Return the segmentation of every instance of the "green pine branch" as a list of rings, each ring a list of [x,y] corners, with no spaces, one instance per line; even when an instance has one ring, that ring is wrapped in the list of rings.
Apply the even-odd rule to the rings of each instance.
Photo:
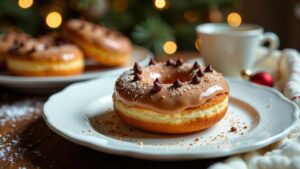
[[[132,34],[133,40],[138,44],[145,46],[145,47],[150,49],[156,55],[162,55],[163,53],[163,44],[168,40],[173,40],[174,38],[173,34],[173,30],[162,20],[158,17],[150,17],[140,24],[136,25]]]

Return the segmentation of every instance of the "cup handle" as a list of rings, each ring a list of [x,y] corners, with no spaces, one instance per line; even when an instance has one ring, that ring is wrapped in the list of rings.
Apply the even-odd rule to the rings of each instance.
[[[269,48],[267,53],[260,59],[256,61],[255,65],[259,64],[260,63],[270,56],[271,56],[271,55],[279,46],[279,40],[278,36],[274,33],[270,32],[265,32],[267,33],[264,33],[261,37],[260,43],[263,44],[265,42],[269,42],[270,44],[268,48]]]

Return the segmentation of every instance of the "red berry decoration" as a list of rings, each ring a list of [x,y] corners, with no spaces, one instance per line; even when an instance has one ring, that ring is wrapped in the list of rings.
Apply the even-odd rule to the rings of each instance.
[[[255,74],[250,76],[250,81],[258,84],[266,86],[273,87],[273,79],[271,75],[269,73],[265,72],[259,72]]]

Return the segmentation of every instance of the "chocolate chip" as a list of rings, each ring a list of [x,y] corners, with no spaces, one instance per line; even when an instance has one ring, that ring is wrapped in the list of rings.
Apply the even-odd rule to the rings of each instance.
[[[135,73],[140,74],[142,73],[142,69],[138,63],[136,61],[133,68],[133,69]]]
[[[213,69],[211,65],[207,65],[204,71],[205,72],[213,72]]]
[[[155,58],[151,58],[150,63],[149,61],[149,65],[155,65],[156,63],[157,62],[153,59]]]
[[[177,67],[182,65],[184,63],[183,59],[179,58],[176,60],[176,65]]]
[[[25,44],[21,41],[15,40],[14,42],[14,46],[18,47],[19,48],[23,47],[24,45]]]
[[[200,82],[200,77],[197,76],[197,75],[193,75],[195,76],[192,78],[191,84],[199,84]]]
[[[9,52],[15,53],[19,52],[17,51],[24,46],[24,43],[20,41],[16,40],[15,39],[14,44],[10,49]]]
[[[159,92],[162,88],[163,87],[161,83],[160,83],[158,79],[156,79],[153,84],[153,87],[151,91],[154,93]]]
[[[166,66],[174,66],[175,64],[173,60],[169,58],[166,63]]]
[[[230,131],[233,132],[237,131],[237,128],[235,127],[231,127]]]
[[[157,77],[156,80],[155,79],[154,83],[160,83],[159,79]]]
[[[193,65],[193,68],[191,69],[195,70],[199,68],[200,68],[200,66],[196,60]]]
[[[134,75],[134,79],[132,80],[137,81],[138,81],[142,79],[141,75],[136,73]]]
[[[204,74],[202,70],[200,68],[197,72],[197,76],[201,78],[202,76],[203,78]]]
[[[174,89],[175,88],[178,88],[182,86],[183,85],[182,82],[178,79],[176,79],[173,84]]]

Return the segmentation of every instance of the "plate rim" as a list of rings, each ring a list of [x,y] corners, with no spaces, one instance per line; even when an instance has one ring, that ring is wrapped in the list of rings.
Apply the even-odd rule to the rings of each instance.
[[[91,141],[92,137],[87,135],[79,135],[68,130],[65,130],[58,126],[55,126],[55,122],[51,120],[47,115],[48,107],[50,102],[56,97],[73,88],[77,88],[79,86],[89,85],[91,83],[95,83],[107,79],[116,79],[116,77],[110,77],[108,78],[104,78],[91,80],[77,83],[70,85],[59,92],[50,96],[44,105],[43,110],[43,117],[48,127],[61,136],[70,141],[80,145],[84,146],[103,152],[111,154],[126,156],[132,157],[140,159],[146,159],[162,161],[181,160],[204,159],[223,157],[227,156],[241,153],[255,150],[264,147],[277,141],[289,134],[296,126],[299,121],[299,107],[293,102],[284,96],[278,91],[272,88],[267,87],[251,83],[244,80],[234,78],[230,77],[226,77],[226,80],[235,81],[233,82],[241,83],[244,85],[250,85],[251,87],[260,88],[264,90],[268,90],[275,94],[278,97],[288,103],[291,104],[294,110],[293,115],[293,123],[289,125],[289,127],[285,128],[282,132],[265,139],[256,142],[250,146],[246,145],[241,146],[232,148],[220,149],[219,154],[217,155],[212,155],[213,153],[200,154],[195,152],[177,153],[167,153],[162,151],[158,153],[129,149],[123,149],[117,148],[110,146],[108,147],[98,141],[104,142],[108,141],[102,138],[96,138],[98,143]]]

